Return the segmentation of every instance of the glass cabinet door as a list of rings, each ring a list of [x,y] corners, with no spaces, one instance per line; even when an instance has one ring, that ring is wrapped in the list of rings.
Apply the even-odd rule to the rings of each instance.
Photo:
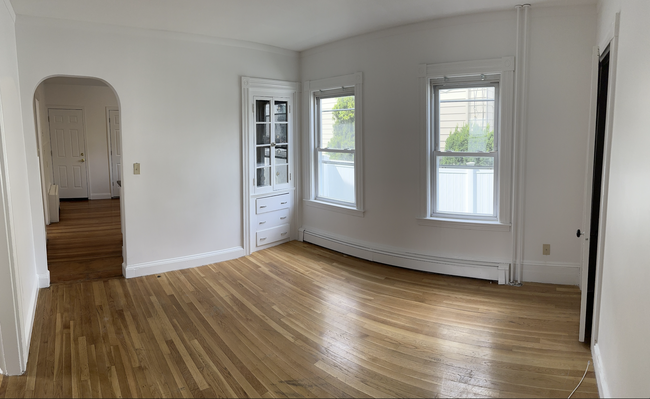
[[[290,147],[290,134],[291,130],[289,112],[290,105],[288,99],[262,98],[256,98],[254,103],[255,121],[255,155],[255,192],[259,193],[288,188],[290,179],[290,165],[289,161]]]

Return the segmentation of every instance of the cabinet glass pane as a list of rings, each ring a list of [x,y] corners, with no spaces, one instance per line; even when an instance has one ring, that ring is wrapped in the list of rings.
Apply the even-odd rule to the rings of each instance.
[[[288,120],[287,117],[287,102],[285,101],[276,101],[275,104],[275,121],[278,122],[285,122]]]
[[[256,122],[270,122],[270,100],[257,100],[255,110],[256,108]]]
[[[282,165],[284,166],[280,166],[276,167],[275,185],[276,184],[284,184],[288,182],[288,165]]]
[[[275,126],[275,142],[278,143],[287,143],[288,141],[288,124],[280,124],[276,123]]]
[[[284,146],[276,146],[275,149],[275,160],[276,164],[284,164],[288,163],[288,148],[285,144]]]
[[[270,124],[259,124],[257,125],[256,126],[256,143],[257,145],[268,144],[270,143]]]
[[[264,166],[270,166],[271,163],[270,158],[271,154],[270,151],[270,147],[259,147],[257,148],[256,149],[256,165],[257,167]]]
[[[266,167],[264,168],[260,168],[256,170],[256,186],[259,187],[270,186],[271,184],[271,179],[270,181],[271,173],[271,169],[270,167]]]

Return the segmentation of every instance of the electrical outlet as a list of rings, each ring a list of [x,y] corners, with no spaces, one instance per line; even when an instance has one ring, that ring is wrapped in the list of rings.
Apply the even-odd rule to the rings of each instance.
[[[134,163],[133,166],[133,171],[134,175],[139,175],[140,173],[140,163]]]
[[[543,255],[550,255],[550,244],[543,244]]]

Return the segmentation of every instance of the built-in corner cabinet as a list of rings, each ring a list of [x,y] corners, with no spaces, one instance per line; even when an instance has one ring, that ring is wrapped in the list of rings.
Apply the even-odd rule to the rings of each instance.
[[[242,105],[244,193],[244,250],[249,253],[286,242],[296,237],[294,206],[296,202],[296,182],[295,160],[299,155],[295,130],[298,125],[297,96],[300,91],[300,83],[242,77]]]

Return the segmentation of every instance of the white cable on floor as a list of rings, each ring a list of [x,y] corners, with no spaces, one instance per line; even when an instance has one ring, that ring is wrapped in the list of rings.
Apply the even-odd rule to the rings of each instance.
[[[585,378],[589,368],[590,362],[589,360],[586,368],[581,380],[580,381],[575,388],[568,397],[568,399],[570,399],[579,387]]]

